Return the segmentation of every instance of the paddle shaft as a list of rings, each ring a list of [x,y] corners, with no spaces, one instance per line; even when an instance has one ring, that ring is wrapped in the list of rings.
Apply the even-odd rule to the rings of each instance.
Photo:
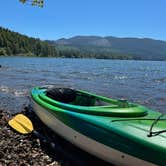
[[[79,165],[81,165],[79,166],[84,165],[81,161],[75,158],[70,154],[68,152],[64,151],[60,145],[56,144],[49,138],[44,137],[44,136],[35,130],[33,130],[32,133],[34,135],[38,138],[43,142],[48,144],[52,150],[59,151],[66,159],[70,160],[73,164]]]

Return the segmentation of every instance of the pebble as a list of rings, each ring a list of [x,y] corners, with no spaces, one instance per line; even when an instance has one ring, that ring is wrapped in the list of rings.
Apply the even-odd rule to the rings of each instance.
[[[34,127],[40,134],[45,135],[51,140],[56,140],[55,144],[60,144],[63,150],[64,147],[66,153],[70,153],[70,157],[72,153],[73,159],[73,160],[70,159],[63,155],[55,149],[51,149],[46,142],[42,142],[32,134],[28,134],[26,135],[20,134],[11,128],[8,124],[8,121],[15,115],[11,115],[8,111],[0,110],[0,127],[1,125],[0,132],[0,166],[63,166],[75,166],[79,165],[80,166],[97,165],[108,166],[108,164],[104,164],[103,161],[98,160],[93,157],[90,158],[85,152],[81,152],[80,150],[76,150],[71,144],[66,141],[62,140],[62,138],[55,134],[41,122],[33,112],[29,111],[29,107],[27,107],[20,113],[22,113],[29,117],[33,123]],[[81,156],[85,156],[83,157],[81,159]],[[77,155],[80,154],[82,155]]]
[[[35,165],[33,166],[41,165],[46,166],[51,163],[53,163],[53,164],[49,166],[60,166],[58,161],[54,161],[53,157],[48,156],[42,148],[40,144],[40,140],[36,138],[34,138],[28,135],[22,135],[16,132],[12,129],[9,126],[7,122],[8,122],[11,117],[10,113],[5,111],[0,110],[0,127],[1,125],[0,132],[0,139],[1,137],[0,144],[0,166],[28,166]]]

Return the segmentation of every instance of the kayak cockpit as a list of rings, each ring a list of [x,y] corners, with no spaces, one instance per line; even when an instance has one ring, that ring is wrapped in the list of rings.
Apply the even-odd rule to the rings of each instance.
[[[107,116],[128,117],[138,117],[147,115],[148,110],[147,108],[140,105],[135,104],[127,102],[126,100],[116,100],[102,96],[101,96],[84,91],[79,90],[75,90],[68,88],[49,88],[44,90],[39,88],[38,89],[34,89],[34,91],[38,91],[38,93],[32,93],[33,98],[37,99],[39,103],[43,106],[48,107],[55,110],[60,109],[82,113],[103,116]],[[37,94],[36,98],[33,94]]]
[[[51,88],[46,91],[46,96],[54,100],[64,103],[81,106],[116,106],[118,105],[119,107],[121,103],[122,108],[123,107],[127,107],[127,103],[128,104],[126,100],[117,100],[119,101],[115,100],[101,96],[99,96],[94,94],[88,93],[84,91],[76,90],[68,88]],[[123,106],[122,105],[123,103]]]

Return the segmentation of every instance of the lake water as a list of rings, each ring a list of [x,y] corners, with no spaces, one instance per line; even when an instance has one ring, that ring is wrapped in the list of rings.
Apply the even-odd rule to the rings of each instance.
[[[0,109],[6,109],[13,112],[19,112],[24,106],[29,104],[29,93],[32,87],[36,86],[52,84],[58,87],[71,87],[75,88],[89,91],[97,94],[106,96],[114,98],[124,98],[130,101],[142,104],[147,106],[157,111],[166,113],[166,62],[156,61],[136,61],[108,60],[86,59],[72,59],[50,58],[33,58],[11,57],[0,57],[0,65],[2,66],[0,69]]]

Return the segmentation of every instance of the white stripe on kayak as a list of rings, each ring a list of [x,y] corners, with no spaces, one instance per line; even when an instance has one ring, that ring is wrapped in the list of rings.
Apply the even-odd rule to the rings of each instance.
[[[52,115],[49,111],[46,110],[35,102],[33,100],[33,107],[35,112],[38,116],[47,126],[60,135],[64,138],[69,141],[75,145],[88,152],[106,161],[119,166],[121,165],[125,166],[155,166],[155,164],[148,162],[143,160],[124,153],[117,150],[109,147],[94,140],[74,130],[68,126],[63,123]]]

